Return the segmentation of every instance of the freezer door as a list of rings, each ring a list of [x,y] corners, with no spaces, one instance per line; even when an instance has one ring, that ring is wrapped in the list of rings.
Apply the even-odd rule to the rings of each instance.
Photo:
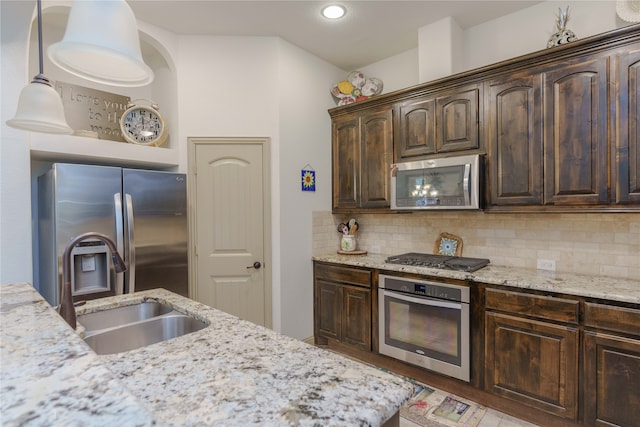
[[[54,306],[59,304],[59,298],[62,281],[62,256],[69,241],[80,234],[87,232],[97,232],[105,234],[115,242],[119,239],[116,235],[114,194],[121,193],[121,168],[113,167],[57,163],[53,165],[52,169],[38,178],[38,223],[39,257],[40,263],[38,289],[48,302]],[[118,277],[113,268],[108,248],[99,241],[84,241],[72,251],[71,267],[72,287],[74,300],[97,298],[116,294]]]
[[[164,288],[184,296],[188,296],[188,238],[186,176],[182,174],[166,172],[123,169],[123,184],[125,215],[125,252],[129,269],[125,274],[125,292],[131,292],[159,288]]]

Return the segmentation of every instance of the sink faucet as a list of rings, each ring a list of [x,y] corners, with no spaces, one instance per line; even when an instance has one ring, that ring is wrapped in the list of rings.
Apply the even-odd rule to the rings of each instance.
[[[63,264],[63,284],[61,302],[58,309],[59,313],[68,324],[75,330],[77,325],[76,322],[76,314],[72,296],[70,272],[71,266],[71,253],[74,247],[80,242],[90,238],[95,238],[105,243],[111,251],[114,268],[117,273],[124,272],[127,268],[122,258],[118,252],[115,243],[105,235],[97,232],[88,232],[77,236],[71,240],[65,249],[62,260]]]

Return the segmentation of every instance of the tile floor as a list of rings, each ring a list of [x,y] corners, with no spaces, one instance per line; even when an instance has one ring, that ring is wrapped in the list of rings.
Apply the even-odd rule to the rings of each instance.
[[[478,425],[478,427],[537,427],[537,425],[527,422],[489,408],[487,412]],[[400,417],[400,427],[420,427],[419,425],[407,419]]]

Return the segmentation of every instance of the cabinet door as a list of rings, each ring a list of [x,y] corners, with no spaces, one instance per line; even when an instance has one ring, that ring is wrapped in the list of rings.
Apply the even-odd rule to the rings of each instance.
[[[591,426],[637,426],[640,419],[640,340],[621,337],[593,332],[585,331],[584,338],[584,377],[585,381],[584,390],[584,424]]]
[[[519,75],[510,75],[488,82],[485,91],[487,97],[486,108],[487,126],[486,131],[488,148],[491,154],[487,160],[489,181],[489,199],[491,205],[542,205],[543,166],[542,161],[543,146],[542,141],[541,74],[524,73]]]
[[[467,150],[479,148],[479,119],[478,115],[479,101],[479,88],[473,88],[468,90],[456,91],[438,96],[436,100],[436,124],[437,128],[436,137],[436,152],[449,152]]]
[[[619,95],[618,129],[619,135],[618,146],[616,152],[617,156],[617,180],[616,203],[640,203],[640,94],[640,50],[634,50],[619,56],[619,79],[618,83]]]
[[[371,291],[368,289],[349,286],[342,286],[343,309],[342,328],[342,342],[353,345],[363,350],[371,351]]]
[[[361,120],[361,155],[360,208],[390,208],[390,168],[393,158],[393,117],[391,107],[386,107],[362,115]]]
[[[544,136],[545,156],[544,161],[545,203],[559,205],[593,205],[609,203],[608,109],[608,57],[592,58],[587,57],[572,61],[544,73]]]
[[[427,155],[435,153],[435,137],[436,133],[435,114],[435,99],[431,97],[427,98],[420,98],[399,104],[396,108],[398,117],[395,144],[395,162],[409,161],[414,160]]]
[[[333,208],[355,208],[359,203],[358,189],[360,185],[360,178],[359,174],[360,166],[360,123],[358,114],[354,114],[341,117],[335,119],[332,124],[333,180]]]
[[[577,416],[578,352],[578,330],[575,328],[520,318],[492,312],[485,312],[485,378],[487,391],[506,397],[558,416],[575,420]]]
[[[315,289],[315,336],[337,340],[341,340],[342,299],[340,285],[322,280],[316,280]]]

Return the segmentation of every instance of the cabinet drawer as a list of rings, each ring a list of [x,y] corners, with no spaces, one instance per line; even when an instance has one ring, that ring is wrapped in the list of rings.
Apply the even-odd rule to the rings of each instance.
[[[564,322],[577,324],[579,319],[579,302],[561,298],[541,296],[516,292],[498,290],[494,289],[486,289],[486,308],[506,311],[511,313],[525,315]]]
[[[322,279],[334,282],[356,285],[357,286],[371,287],[371,271],[335,265],[316,264],[315,271],[315,275],[316,279]]]
[[[585,326],[593,327],[637,335],[640,335],[640,310],[586,302],[585,305]]]

